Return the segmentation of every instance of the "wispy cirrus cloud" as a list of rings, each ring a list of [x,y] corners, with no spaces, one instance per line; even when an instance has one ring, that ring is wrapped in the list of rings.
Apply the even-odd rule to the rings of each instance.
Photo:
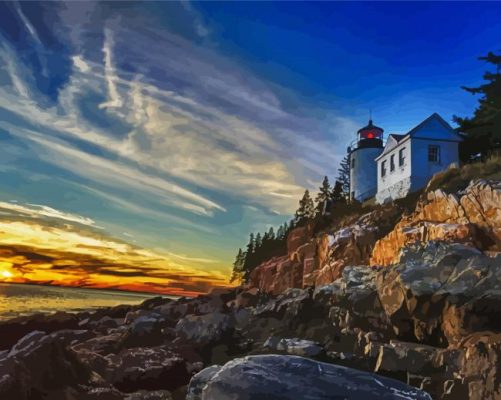
[[[326,154],[324,143],[317,144],[306,131],[320,129],[317,122],[287,112],[276,95],[266,84],[240,70],[231,62],[170,33],[144,30],[132,31],[126,23],[118,24],[114,23],[105,28],[101,62],[84,59],[82,55],[73,56],[74,67],[68,83],[60,93],[60,105],[66,113],[53,116],[45,110],[33,110],[33,101],[24,107],[12,107],[46,125],[55,128],[63,135],[70,135],[93,144],[143,166],[154,168],[157,172],[178,178],[203,188],[225,192],[257,204],[286,213],[291,212],[307,181],[304,177],[318,174],[331,159],[337,159],[342,152]],[[128,125],[122,135],[110,134],[109,129],[95,126],[83,116],[79,103],[86,92],[101,92],[107,97],[97,106],[107,114]],[[129,46],[128,57],[130,63],[141,61],[142,74],[136,74],[118,69],[121,60],[114,60],[124,45]],[[147,50],[141,44],[154,36],[159,40],[151,41]],[[332,122],[344,132],[348,131],[346,124]],[[171,85],[168,90],[162,82],[165,75]],[[162,67],[158,73],[153,73],[153,67]],[[307,153],[302,143],[308,143]],[[296,162],[308,158],[308,163]]]
[[[36,218],[41,217],[55,218],[61,220],[78,223],[84,225],[95,226],[95,221],[90,218],[74,214],[61,211],[45,205],[29,204],[24,205],[22,204],[3,202],[0,201],[0,213],[3,214],[24,215]]]
[[[212,269],[212,264],[202,261],[212,259],[229,266],[231,262],[229,254],[253,230],[284,222],[293,212],[304,189],[313,189],[325,174],[333,176],[346,147],[333,144],[345,140],[355,127],[351,120],[308,104],[308,112],[284,89],[258,75],[236,59],[219,51],[217,44],[211,42],[210,27],[189,3],[184,10],[190,15],[192,40],[162,24],[160,20],[141,12],[120,12],[104,3],[65,3],[45,5],[53,10],[49,28],[67,49],[64,61],[68,66],[55,93],[48,94],[32,78],[39,72],[31,69],[13,44],[0,37],[0,140],[5,131],[10,157],[20,165],[0,165],[0,173],[45,173],[56,178],[53,183],[46,179],[48,192],[55,183],[70,190],[75,207],[107,229],[113,227],[114,232],[133,232],[134,240],[147,242],[156,234],[155,245],[169,249],[169,260],[198,263]],[[65,197],[41,192],[30,195],[29,183],[18,187],[22,197],[56,210]],[[43,28],[32,37],[34,52],[51,60],[44,47]],[[33,13],[25,12],[24,28],[39,28],[44,20],[32,24]],[[91,196],[95,209],[86,211],[78,199]]]

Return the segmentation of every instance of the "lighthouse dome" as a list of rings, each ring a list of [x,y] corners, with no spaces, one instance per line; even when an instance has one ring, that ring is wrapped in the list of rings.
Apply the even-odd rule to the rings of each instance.
[[[363,201],[374,196],[377,189],[377,166],[375,158],[380,155],[383,149],[383,129],[374,125],[371,118],[367,125],[357,131],[357,142],[349,147],[350,163],[350,196],[352,200]]]

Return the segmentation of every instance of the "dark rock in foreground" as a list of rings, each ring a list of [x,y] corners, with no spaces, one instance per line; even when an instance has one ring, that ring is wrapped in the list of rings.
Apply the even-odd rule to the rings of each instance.
[[[337,280],[321,287],[288,289],[276,296],[263,293],[256,289],[234,288],[191,299],[182,298],[175,301],[150,301],[134,307],[118,307],[71,315],[58,314],[50,316],[17,319],[0,324],[0,375],[0,400],[184,400],[189,386],[189,399],[296,399],[382,399],[501,400],[501,255],[490,257],[474,248],[460,244],[432,241],[409,245],[402,250],[399,263],[386,267],[346,266]],[[48,330],[36,329],[26,335],[19,336],[32,327],[48,327]]]
[[[429,394],[398,381],[345,367],[320,362],[296,356],[270,355],[261,355],[236,359],[229,362],[219,369],[213,367],[208,371],[203,371],[195,376],[191,381],[187,400],[251,400],[255,399],[284,400],[302,399],[315,400],[343,399],[352,400],[383,399],[399,399],[432,400]]]

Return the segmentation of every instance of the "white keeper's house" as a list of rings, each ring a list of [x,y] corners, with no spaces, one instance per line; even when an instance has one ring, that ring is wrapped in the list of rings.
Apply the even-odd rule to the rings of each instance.
[[[350,198],[359,201],[365,201],[375,196],[377,203],[384,203],[395,199],[404,197],[408,194],[424,187],[435,173],[448,168],[451,164],[459,162],[458,144],[462,139],[444,119],[435,113],[405,134],[399,135],[390,133],[383,147],[383,129],[376,126],[370,120],[368,125],[357,132],[357,141],[347,149],[350,157]]]

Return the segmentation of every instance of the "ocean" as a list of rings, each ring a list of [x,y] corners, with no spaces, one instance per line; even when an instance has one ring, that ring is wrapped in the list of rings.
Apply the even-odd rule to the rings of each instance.
[[[137,293],[98,289],[91,289],[59,287],[18,284],[0,283],[0,320],[37,313],[52,313],[58,311],[74,312],[94,310],[98,308],[114,306],[123,304],[132,305],[138,304],[147,299],[157,296],[156,294]]]

